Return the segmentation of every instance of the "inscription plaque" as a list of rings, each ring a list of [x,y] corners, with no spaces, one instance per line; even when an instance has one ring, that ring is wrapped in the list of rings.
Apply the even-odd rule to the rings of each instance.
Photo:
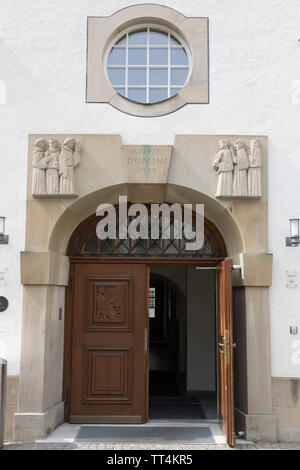
[[[140,183],[163,184],[167,182],[170,163],[172,150],[172,146],[151,146],[147,145],[141,146],[124,145],[123,148],[123,154],[128,183]]]

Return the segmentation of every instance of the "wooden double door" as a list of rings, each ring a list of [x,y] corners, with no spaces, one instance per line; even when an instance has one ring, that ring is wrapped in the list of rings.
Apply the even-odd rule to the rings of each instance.
[[[73,263],[72,272],[72,285],[70,289],[68,301],[69,318],[66,323],[66,329],[72,334],[68,336],[67,346],[70,360],[67,366],[65,375],[66,417],[71,423],[145,423],[148,419],[148,335],[149,265],[137,263],[81,263]],[[234,446],[233,391],[232,322],[231,280],[231,260],[225,260],[217,266],[218,312],[219,335],[218,340],[218,358],[220,405],[220,410],[228,443]]]
[[[70,422],[101,423],[142,423],[147,420],[146,403],[147,392],[146,385],[147,356],[145,347],[147,322],[147,298],[146,294],[148,283],[147,266],[142,264],[100,264],[74,264],[73,286],[72,351],[70,410]]]

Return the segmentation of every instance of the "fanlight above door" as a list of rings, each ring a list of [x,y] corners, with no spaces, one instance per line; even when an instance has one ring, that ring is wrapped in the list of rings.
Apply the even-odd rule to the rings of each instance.
[[[174,225],[171,219],[170,224],[170,240],[165,240],[159,239],[157,240],[151,239],[151,233],[149,228],[149,238],[146,240],[141,239],[137,240],[128,239],[102,240],[98,239],[96,232],[96,227],[101,218],[95,215],[93,215],[81,223],[74,232],[70,240],[67,255],[75,257],[90,257],[94,256],[101,257],[119,256],[140,257],[186,257],[223,258],[227,257],[226,247],[223,239],[219,231],[213,223],[205,218],[204,235],[204,245],[200,250],[194,251],[187,250],[186,247],[184,236],[180,239],[174,238]],[[128,223],[132,220],[129,216]],[[150,205],[149,207],[149,218],[150,216]]]

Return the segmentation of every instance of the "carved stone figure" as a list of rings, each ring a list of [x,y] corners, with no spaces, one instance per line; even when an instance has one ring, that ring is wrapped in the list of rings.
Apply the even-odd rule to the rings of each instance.
[[[55,195],[59,194],[59,173],[58,175],[59,161],[60,150],[61,148],[60,143],[55,139],[49,139],[49,148],[46,154],[47,165],[46,174],[46,190],[47,194],[51,195]]]
[[[48,142],[44,139],[38,139],[35,143],[33,150],[33,163],[32,186],[32,195],[46,195],[46,177],[47,159],[45,156],[45,154],[48,149]]]
[[[244,196],[248,196],[248,179],[247,174],[249,167],[249,160],[247,152],[245,146],[244,142],[240,140],[236,140],[234,143],[234,147],[236,151],[236,154],[234,158],[234,172],[233,191],[233,195],[242,197]]]
[[[228,196],[232,196],[233,180],[233,171],[234,167],[233,165],[234,153],[231,145],[228,141],[224,140],[220,140],[219,145],[220,149],[214,160],[213,165],[214,169],[218,171],[218,183],[217,188],[216,197]]]
[[[69,138],[64,141],[61,151],[59,159],[59,171],[60,181],[59,194],[64,195],[70,195],[75,194],[75,188],[74,169],[79,165],[80,161],[80,144],[76,142],[74,138]]]
[[[248,173],[248,190],[249,196],[254,197],[262,197],[262,179],[261,175],[262,169],[262,156],[261,145],[258,140],[252,140],[250,143],[250,154],[249,158],[250,162],[250,167]]]

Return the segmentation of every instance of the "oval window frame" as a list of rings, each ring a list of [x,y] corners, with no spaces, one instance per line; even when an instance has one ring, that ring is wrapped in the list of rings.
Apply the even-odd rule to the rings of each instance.
[[[120,31],[115,35],[106,48],[103,58],[103,62],[102,65],[106,79],[108,83],[114,92],[121,100],[134,105],[143,106],[150,108],[154,106],[159,106],[169,102],[170,103],[178,98],[179,93],[183,91],[189,82],[193,72],[193,65],[194,65],[192,52],[186,39],[181,36],[171,28],[158,23],[140,23],[134,24]],[[135,101],[120,94],[117,91],[110,81],[107,70],[108,66],[108,60],[113,47],[121,40],[124,35],[129,34],[135,31],[137,32],[144,29],[149,29],[160,31],[166,34],[169,34],[175,38],[184,49],[187,55],[189,64],[187,66],[189,69],[187,78],[184,84],[176,94],[163,100],[151,103],[144,103]],[[171,68],[168,63],[167,66]]]

